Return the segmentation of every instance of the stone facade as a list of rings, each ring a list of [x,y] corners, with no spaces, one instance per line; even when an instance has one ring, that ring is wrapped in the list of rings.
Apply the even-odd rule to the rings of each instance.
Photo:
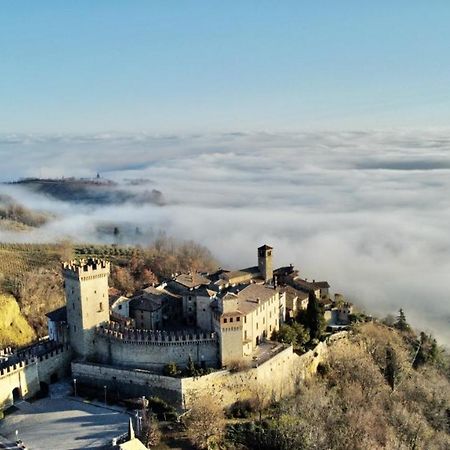
[[[80,357],[91,357],[94,353],[94,335],[96,326],[100,323],[108,321],[110,317],[108,287],[108,277],[110,269],[110,264],[102,260],[84,260],[63,264],[63,271],[66,300],[68,331],[70,342],[76,355]]]

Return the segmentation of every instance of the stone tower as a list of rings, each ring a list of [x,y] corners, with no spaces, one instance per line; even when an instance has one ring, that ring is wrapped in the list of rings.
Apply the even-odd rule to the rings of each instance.
[[[77,355],[84,358],[91,356],[94,352],[95,327],[100,324],[109,320],[108,276],[110,271],[110,263],[105,261],[96,259],[87,259],[63,263],[63,273],[66,299],[67,319],[69,330],[69,339],[72,347]]]
[[[267,245],[264,245],[258,248],[258,267],[261,274],[265,281],[266,282],[270,282],[273,278],[273,273],[272,252],[273,248]]]

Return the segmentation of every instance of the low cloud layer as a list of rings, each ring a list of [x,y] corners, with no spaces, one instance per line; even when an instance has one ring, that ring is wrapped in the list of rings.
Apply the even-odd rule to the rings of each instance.
[[[0,240],[51,240],[69,235],[82,240],[91,240],[97,221],[123,221],[155,232],[162,230],[181,239],[193,239],[208,246],[225,266],[233,267],[255,264],[257,245],[268,243],[275,247],[276,265],[295,263],[307,278],[328,279],[334,291],[342,292],[374,314],[394,313],[403,306],[410,320],[418,327],[432,332],[450,345],[450,295],[446,284],[450,271],[450,131],[426,131],[422,132],[386,132],[257,134],[235,133],[217,135],[161,136],[136,135],[64,136],[0,136],[3,181],[29,176],[55,177],[66,176],[92,176],[99,172],[105,177],[126,185],[125,180],[146,179],[151,187],[162,191],[167,202],[164,207],[131,205],[96,207],[81,206],[75,207],[8,186],[0,188],[30,207],[48,210],[58,215],[58,219],[32,235],[1,233]]]

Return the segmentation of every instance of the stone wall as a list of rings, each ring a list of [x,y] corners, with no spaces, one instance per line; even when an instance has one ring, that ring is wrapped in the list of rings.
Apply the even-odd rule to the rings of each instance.
[[[292,347],[286,348],[261,365],[236,372],[225,370],[218,371],[202,377],[176,378],[159,375],[149,371],[136,369],[115,367],[101,364],[72,362],[72,375],[82,382],[92,385],[117,390],[123,394],[133,396],[158,396],[180,409],[190,408],[199,395],[207,395],[224,407],[228,407],[238,400],[242,400],[257,397],[267,400],[278,399],[295,394],[304,380],[316,373],[318,364],[325,360],[333,342],[346,337],[347,333],[343,332],[337,334],[326,342],[321,342],[312,350],[300,356],[294,353]]]
[[[209,367],[217,367],[218,361],[218,344],[216,335],[212,333],[200,333],[196,334],[180,333],[164,333],[160,332],[128,329],[122,331],[117,325],[104,326],[97,328],[95,343],[95,356],[97,362],[115,366],[141,368],[155,371],[161,373],[166,365],[171,362],[184,367],[188,364],[190,356],[195,363]]]
[[[76,362],[72,362],[72,376],[82,383],[100,387],[107,386],[107,389],[118,391],[123,395],[136,397],[144,395],[148,397],[151,396],[157,396],[165,400],[178,407],[182,406],[182,379],[158,375],[145,370],[135,369],[129,369],[92,363]]]

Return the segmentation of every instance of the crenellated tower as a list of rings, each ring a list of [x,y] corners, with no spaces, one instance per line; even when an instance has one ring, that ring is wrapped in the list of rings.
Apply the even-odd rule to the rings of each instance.
[[[89,258],[65,263],[62,266],[66,299],[67,317],[69,332],[69,338],[72,348],[79,357],[85,358],[93,355],[94,351],[95,327],[100,324],[109,321],[108,276],[110,272],[110,265],[107,261]]]

